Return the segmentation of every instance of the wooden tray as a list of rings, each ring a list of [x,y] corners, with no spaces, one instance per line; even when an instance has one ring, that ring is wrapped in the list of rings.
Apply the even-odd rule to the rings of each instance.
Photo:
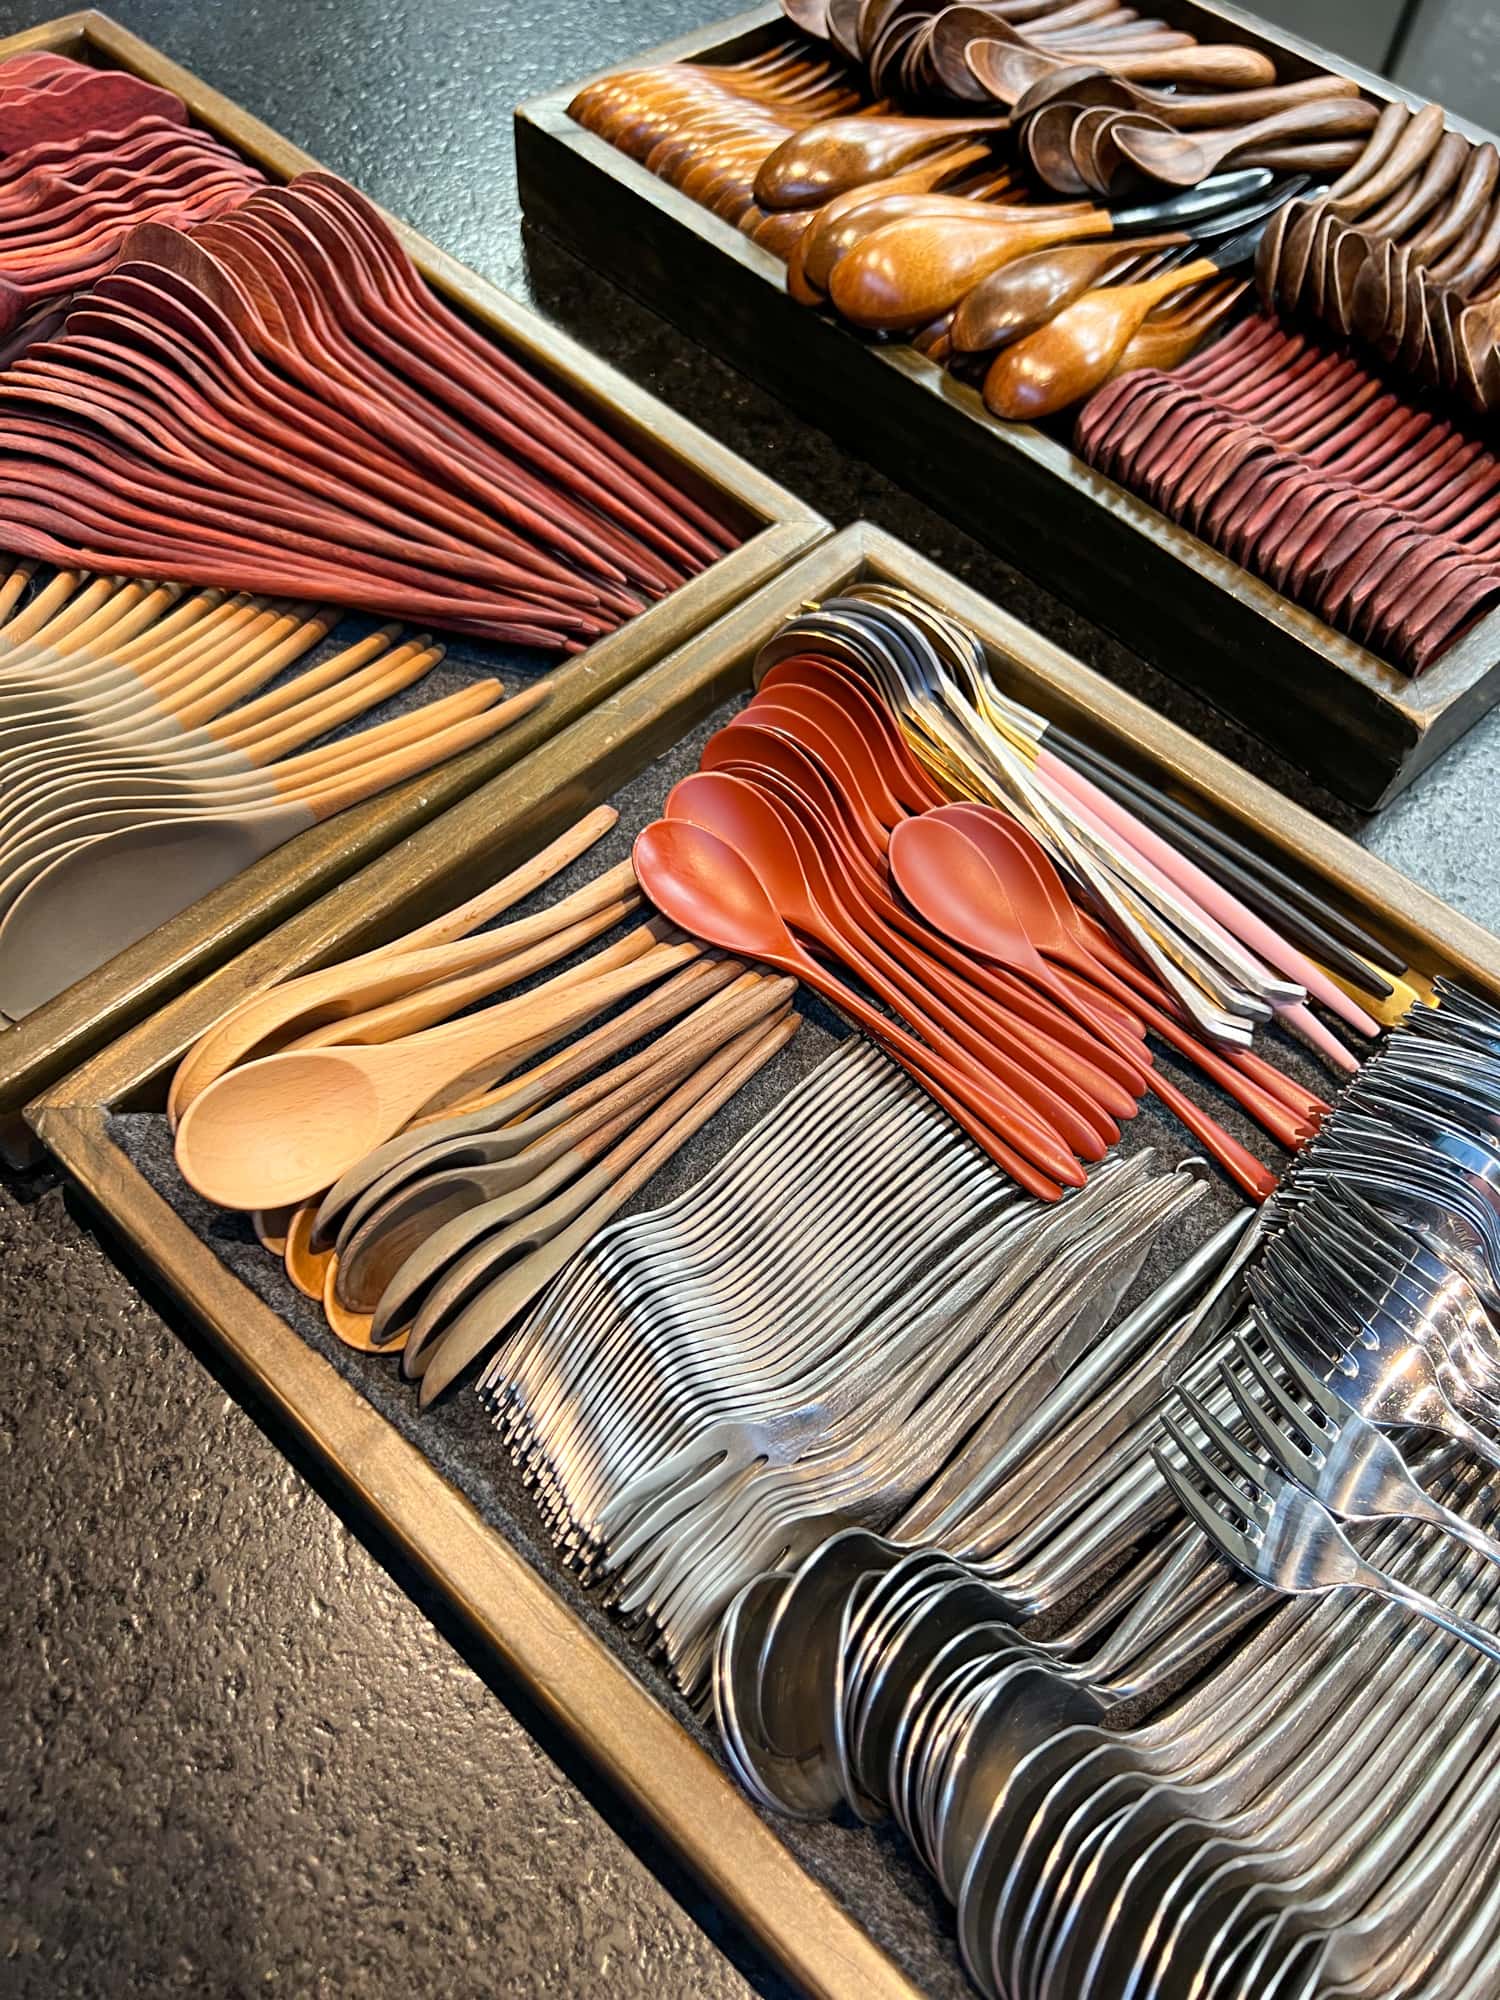
[[[554,733],[777,573],[828,530],[817,514],[531,311],[399,222],[393,223],[422,273],[446,299],[697,496],[726,504],[747,538],[719,563],[557,671],[555,695],[537,714],[488,745],[299,836],[0,1036],[0,1155],[19,1165],[27,1155],[27,1136],[20,1114],[27,1100],[146,1013]],[[280,180],[317,168],[318,162],[99,12],[80,12],[0,40],[0,58],[40,48],[141,75],[182,97],[195,120]]]
[[[525,760],[283,926],[51,1090],[28,1114],[38,1134],[100,1209],[134,1256],[160,1279],[401,1549],[444,1593],[556,1721],[655,1824],[729,1911],[805,1990],[843,2000],[882,2000],[918,1989],[792,1849],[801,1835],[762,1818],[633,1670],[627,1650],[606,1643],[554,1586],[346,1376],[238,1279],[126,1154],[118,1114],[159,1112],[178,1056],[245,993],[379,943],[498,875],[630,779],[748,683],[755,651],[800,607],[865,578],[898,583],[943,606],[978,631],[998,656],[1003,681],[1060,723],[1264,839],[1425,973],[1447,972],[1500,999],[1500,942],[880,531],[862,525],[839,534],[659,665],[628,683]],[[884,1933],[900,1951],[925,1924],[945,1992],[965,1992],[952,1963],[949,1919],[936,1902],[924,1903],[915,1863],[885,1849],[885,1893],[907,1899]],[[850,1828],[844,1852],[875,1855],[877,1835]]]
[[[1367,810],[1385,804],[1500,699],[1500,611],[1493,612],[1416,681],[1338,633],[1078,458],[1069,447],[1067,419],[1045,429],[992,418],[975,391],[904,345],[878,345],[787,297],[783,263],[567,116],[580,82],[525,103],[515,115],[519,186],[528,218],[829,432],[1159,666],[1198,691],[1342,797]],[[1288,78],[1330,70],[1352,77],[1377,102],[1406,93],[1236,7],[1207,0],[1166,0],[1153,11],[1209,40],[1234,37],[1271,53]],[[785,33],[779,6],[770,3],[641,55],[629,68],[676,60],[739,61]],[[1474,140],[1489,136],[1455,117],[1448,122]]]

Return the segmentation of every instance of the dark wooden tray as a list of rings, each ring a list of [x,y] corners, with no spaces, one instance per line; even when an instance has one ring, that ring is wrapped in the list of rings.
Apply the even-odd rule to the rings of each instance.
[[[526,758],[177,1000],[53,1089],[29,1111],[37,1133],[92,1199],[133,1257],[159,1278],[305,1445],[331,1468],[358,1504],[438,1588],[615,1785],[652,1819],[716,1898],[804,1990],[836,2000],[915,2000],[919,1985],[964,2000],[947,1915],[896,1843],[854,1827],[811,1846],[796,1827],[761,1818],[609,1631],[566,1596],[556,1574],[486,1517],[425,1432],[380,1412],[359,1385],[237,1276],[136,1162],[122,1136],[129,1115],[159,1113],[177,1058],[241,997],[288,976],[372,947],[495,878],[672,747],[729,697],[746,692],[755,652],[799,607],[867,578],[900,584],[968,622],[994,651],[1006,684],[1062,724],[1260,837],[1426,974],[1453,973],[1500,999],[1499,941],[882,532],[862,526],[845,531]],[[864,1923],[852,1913],[846,1887],[855,1870]]]
[[[728,507],[746,540],[719,563],[555,672],[556,693],[536,714],[495,741],[297,837],[13,1027],[0,1031],[0,1156],[24,1164],[30,1136],[20,1115],[27,1100],[158,1005],[538,744],[755,589],[828,531],[827,524],[794,497],[527,308],[392,218],[406,248],[428,280],[459,310],[694,492]],[[317,168],[317,161],[99,12],[80,12],[0,40],[0,58],[40,48],[141,75],[183,98],[195,120],[280,180]]]
[[[1003,555],[1156,665],[1181,679],[1351,803],[1370,810],[1386,803],[1500,699],[1500,610],[1491,614],[1416,681],[1337,632],[1077,458],[1059,431],[993,419],[976,393],[906,346],[877,345],[787,297],[780,261],[567,116],[579,83],[525,103],[515,117],[520,194],[529,219]],[[1326,69],[1351,76],[1377,101],[1405,93],[1231,5],[1201,0],[1164,0],[1154,11],[1208,39],[1234,37],[1269,51],[1289,77]],[[674,60],[738,61],[785,32],[779,6],[768,4],[644,54],[627,68]],[[1449,122],[1472,139],[1488,136],[1455,118]]]

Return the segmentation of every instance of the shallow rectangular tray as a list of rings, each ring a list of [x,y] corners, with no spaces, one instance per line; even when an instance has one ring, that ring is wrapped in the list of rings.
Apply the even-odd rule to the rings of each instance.
[[[524,103],[515,116],[519,185],[527,218],[787,402],[1158,666],[1198,691],[1342,797],[1367,810],[1385,804],[1500,699],[1500,610],[1492,613],[1415,681],[1297,605],[1074,455],[1065,422],[1044,429],[992,418],[977,393],[904,344],[880,345],[789,298],[782,261],[567,116],[580,82]],[[1289,78],[1329,70],[1351,76],[1376,101],[1404,95],[1389,83],[1233,6],[1206,0],[1166,0],[1154,11],[1210,40],[1233,36],[1269,51]],[[775,0],[680,38],[615,69],[682,60],[737,61],[769,43],[786,25]],[[1490,136],[1454,117],[1449,125],[1476,140]]]
[[[393,224],[427,280],[456,307],[697,496],[725,503],[747,539],[711,568],[556,671],[553,698],[521,725],[464,756],[297,837],[0,1035],[0,1155],[20,1165],[28,1153],[21,1111],[28,1099],[139,1018],[541,742],[770,578],[827,531],[827,523],[781,488],[533,312],[397,221]],[[0,58],[41,48],[144,76],[181,97],[196,120],[279,180],[318,168],[318,162],[99,11],[71,15],[0,40]],[[534,677],[540,656],[458,642],[466,657],[511,679],[518,662]]]
[[[814,550],[783,576],[405,843],[372,864],[49,1091],[28,1113],[35,1130],[123,1239],[402,1550],[436,1584],[544,1708],[674,1845],[716,1899],[806,1991],[845,2000],[966,1992],[952,1949],[951,1920],[893,1835],[765,1821],[735,1788],[676,1699],[637,1671],[638,1655],[519,1532],[506,1533],[447,1472],[505,1458],[498,1439],[476,1445],[470,1413],[468,1458],[434,1443],[398,1402],[383,1416],[359,1386],[358,1357],[302,1334],[227,1267],[236,1218],[191,1222],[193,1201],[158,1171],[154,1186],[127,1148],[127,1136],[160,1112],[176,1059],[238,1000],[280,979],[372,947],[486,884],[691,735],[728,699],[746,692],[756,650],[799,608],[866,578],[904,585],[968,622],[994,650],[1004,684],[1069,729],[1260,837],[1426,973],[1450,972],[1500,999],[1500,942],[880,531],[858,525]]]

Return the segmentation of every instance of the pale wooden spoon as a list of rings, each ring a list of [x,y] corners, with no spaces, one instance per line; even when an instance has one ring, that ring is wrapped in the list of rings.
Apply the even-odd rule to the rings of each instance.
[[[339,812],[472,747],[519,720],[546,698],[551,684],[542,682],[476,717],[432,735],[301,798],[236,814],[163,819],[81,843],[63,854],[23,892],[0,923],[0,1010],[18,1019],[291,838]]]
[[[188,1103],[226,1070],[253,1055],[264,1055],[290,1038],[395,998],[426,980],[444,977],[455,968],[452,959],[422,962],[422,954],[462,941],[549,882],[611,830],[619,818],[614,808],[601,805],[491,887],[405,935],[345,962],[300,976],[243,1001],[193,1046],[177,1069],[169,1091],[167,1111],[173,1128]],[[601,892],[606,901],[635,880],[632,868],[625,875],[613,870],[562,903],[493,934],[500,956],[521,949],[587,908]],[[417,958],[416,970],[398,961]]]
[[[229,1208],[254,1209],[298,1203],[325,1189],[440,1095],[493,1074],[517,1047],[557,1039],[625,996],[673,971],[700,953],[701,945],[663,945],[628,966],[557,992],[551,983],[462,1020],[380,1047],[277,1054],[229,1071],[186,1109],[177,1131],[176,1156],[184,1177],[201,1195]]]

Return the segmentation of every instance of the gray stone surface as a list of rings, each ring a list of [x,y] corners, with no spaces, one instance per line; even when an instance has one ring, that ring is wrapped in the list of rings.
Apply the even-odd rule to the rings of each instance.
[[[329,1492],[283,1451],[190,1335],[146,1302],[47,1175],[0,1191],[0,1314],[9,1365],[0,1433],[6,1496],[1,1611],[8,1689],[0,1731],[0,1986],[19,1995],[479,1993],[709,1996],[744,1992],[745,1980],[699,1926],[705,1922],[763,1989],[771,1983],[616,1803],[600,1795],[560,1744],[537,1744],[532,1718],[380,1549],[366,1548]],[[549,248],[522,254],[508,128],[515,101],[697,25],[705,0],[122,0],[111,12],[491,277],[523,294],[841,522],[865,516],[882,523],[1322,811],[1330,802],[1181,691],[706,356]],[[1361,837],[1484,923],[1500,921],[1500,867],[1490,826],[1500,746],[1496,717]],[[62,10],[62,0],[0,0],[0,35]]]

